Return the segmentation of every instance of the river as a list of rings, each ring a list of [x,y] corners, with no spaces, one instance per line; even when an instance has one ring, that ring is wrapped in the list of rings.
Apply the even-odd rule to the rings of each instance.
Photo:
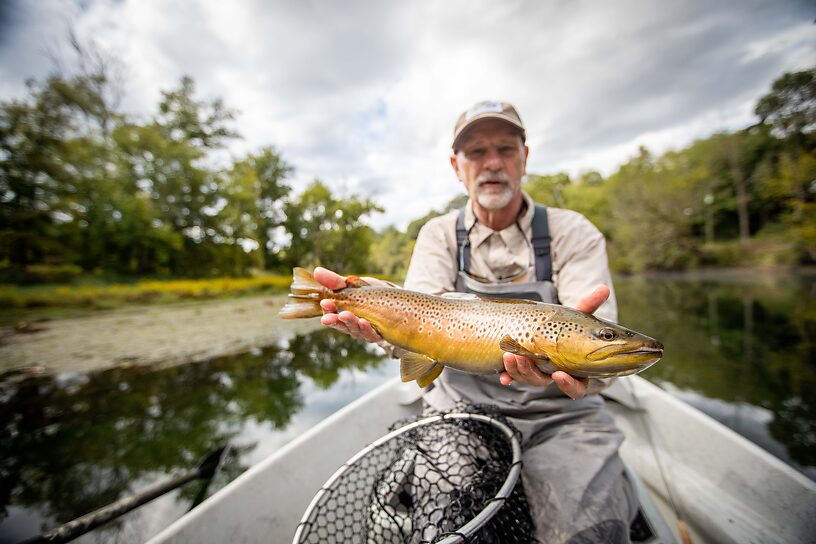
[[[10,375],[0,382],[0,543],[17,542],[190,468],[209,451],[227,442],[237,449],[205,491],[208,495],[320,420],[398,373],[398,365],[369,347],[331,331],[288,336],[245,353],[183,365],[123,366],[92,372],[66,372],[21,378]],[[811,272],[765,275],[744,272],[616,278],[622,324],[664,340],[665,360],[640,374],[771,452],[811,478],[816,478],[816,275]],[[81,542],[142,542],[187,511],[203,489],[196,481],[76,541]]]

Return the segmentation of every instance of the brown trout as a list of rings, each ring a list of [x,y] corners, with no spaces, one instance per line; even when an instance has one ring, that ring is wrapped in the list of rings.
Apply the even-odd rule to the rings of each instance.
[[[445,367],[478,374],[498,373],[504,370],[503,351],[531,358],[543,372],[551,373],[559,369],[580,378],[621,376],[638,373],[662,358],[663,346],[659,341],[605,320],[559,305],[523,300],[487,298],[468,295],[453,297],[429,295],[393,287],[372,286],[354,275],[347,278],[347,287],[332,291],[319,284],[308,270],[295,267],[290,295],[294,300],[281,308],[280,315],[284,320],[322,316],[320,300],[333,300],[339,311],[347,310],[369,321],[374,329],[389,343],[407,351],[400,359],[400,371],[402,382],[414,381],[423,388],[436,379]]]

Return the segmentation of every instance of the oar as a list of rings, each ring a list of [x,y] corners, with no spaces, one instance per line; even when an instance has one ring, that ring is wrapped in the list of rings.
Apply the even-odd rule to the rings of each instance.
[[[134,509],[191,481],[199,479],[207,479],[207,485],[220,466],[224,454],[227,450],[227,444],[209,453],[200,460],[196,468],[165,482],[157,484],[135,495],[124,498],[71,521],[61,526],[34,537],[21,542],[20,544],[58,543],[68,542]]]

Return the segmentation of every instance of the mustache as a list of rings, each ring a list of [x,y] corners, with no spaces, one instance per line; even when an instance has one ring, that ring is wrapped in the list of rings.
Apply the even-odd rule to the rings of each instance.
[[[509,184],[511,180],[508,174],[504,172],[484,172],[477,177],[476,182],[478,186],[482,185],[489,182],[499,182]]]

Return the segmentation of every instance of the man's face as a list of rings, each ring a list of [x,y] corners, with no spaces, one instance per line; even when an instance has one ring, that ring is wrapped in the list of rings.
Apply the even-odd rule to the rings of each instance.
[[[498,210],[510,205],[514,198],[520,191],[521,179],[526,172],[526,164],[528,149],[523,143],[520,134],[509,124],[497,119],[487,119],[476,124],[468,130],[460,144],[458,152],[451,157],[451,163],[458,177],[464,184],[471,199],[487,210]]]

